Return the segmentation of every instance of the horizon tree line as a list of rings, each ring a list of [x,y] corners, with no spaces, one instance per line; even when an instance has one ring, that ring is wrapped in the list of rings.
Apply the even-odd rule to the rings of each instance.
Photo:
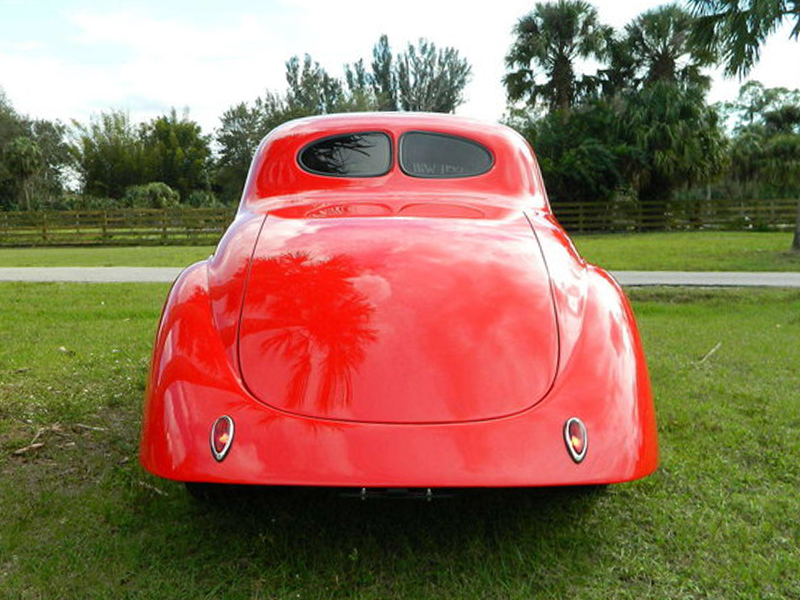
[[[294,118],[326,113],[380,110],[451,112],[464,101],[463,91],[471,76],[471,66],[454,47],[440,48],[424,38],[409,44],[399,53],[393,53],[387,36],[382,35],[374,46],[369,67],[362,59],[344,66],[344,78],[334,77],[308,55],[291,57],[285,64],[286,90],[282,93],[270,91],[250,102],[241,102],[227,109],[220,118],[220,127],[210,136],[184,111],[181,115],[175,110],[144,123],[133,123],[125,111],[110,109],[90,118],[89,123],[72,122],[71,126],[44,120],[31,120],[17,113],[0,89],[0,210],[50,208],[58,209],[139,206],[165,207],[181,203],[196,206],[228,205],[238,200],[254,150],[262,138],[275,126]],[[79,194],[70,193],[65,182],[72,176],[80,181]]]
[[[506,122],[520,131],[536,149],[553,204],[577,200],[611,206],[618,202],[633,202],[657,215],[666,215],[675,196],[689,197],[704,188],[707,195],[800,195],[800,98],[798,92],[746,82],[735,102],[709,107],[706,98],[710,83],[707,68],[722,63],[727,73],[742,76],[758,61],[760,45],[781,22],[794,20],[793,38],[797,38],[800,26],[792,0],[689,0],[688,9],[674,2],[646,11],[618,31],[601,22],[596,7],[584,0],[539,2],[513,26],[514,41],[507,54],[503,82],[509,100]],[[270,129],[292,118],[335,112],[389,110],[453,112],[464,101],[464,90],[471,76],[471,67],[455,48],[440,48],[424,38],[395,54],[384,34],[372,48],[371,59],[345,64],[342,78],[332,76],[309,55],[291,57],[285,64],[286,90],[282,93],[273,91],[230,107],[221,115],[219,128],[210,136],[185,114],[172,113],[135,125],[125,112],[112,110],[71,126],[21,117],[0,94],[0,208],[21,208],[184,203],[197,206],[229,204],[238,199],[254,149]],[[79,175],[81,195],[65,194],[65,176],[70,171]],[[587,71],[587,60],[599,66]]]

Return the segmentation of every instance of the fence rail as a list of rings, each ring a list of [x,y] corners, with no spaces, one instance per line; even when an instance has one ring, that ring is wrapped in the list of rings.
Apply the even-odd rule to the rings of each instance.
[[[215,244],[235,215],[230,208],[195,209],[134,209],[99,211],[0,212],[0,246],[87,245],[164,245]]]
[[[0,246],[93,245],[208,245],[216,243],[234,216],[233,210],[228,208],[183,209],[133,209],[80,211],[0,212]],[[570,232],[612,232],[666,229],[787,229],[793,227],[798,215],[798,200],[794,199],[755,201],[671,201],[666,210],[623,202],[605,205],[596,203],[554,203],[553,210],[560,223]]]
[[[798,199],[776,199],[770,200],[727,201],[669,201],[667,208],[642,205],[631,202],[620,202],[606,205],[595,203],[574,203],[554,204],[553,211],[564,228],[571,232],[605,232],[698,229],[726,229],[730,230],[767,229],[787,229],[793,227],[798,216]]]

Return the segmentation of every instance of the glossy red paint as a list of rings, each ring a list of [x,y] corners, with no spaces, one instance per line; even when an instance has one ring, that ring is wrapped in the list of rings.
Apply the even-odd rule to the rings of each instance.
[[[370,218],[285,219],[268,216],[255,249],[240,324],[239,353],[243,378],[250,393],[270,406],[298,414],[336,420],[387,423],[457,422],[501,417],[527,409],[545,396],[555,378],[558,356],[558,338],[555,312],[544,259],[528,222],[523,216],[502,222],[480,219],[412,218]]]
[[[170,291],[156,338],[146,400],[141,451],[142,465],[155,474],[176,480],[259,484],[382,487],[537,486],[620,482],[644,476],[656,469],[658,454],[653,404],[643,352],[631,310],[619,287],[604,271],[583,262],[550,211],[536,164],[528,145],[510,129],[448,116],[379,114],[324,117],[296,121],[274,130],[262,143],[253,162],[239,213],[212,258],[186,269]],[[331,178],[307,173],[297,166],[297,152],[312,140],[338,133],[381,130],[395,142],[409,130],[449,133],[475,140],[492,150],[495,165],[486,175],[452,180],[415,179],[402,173],[395,164],[388,174],[373,178]],[[235,422],[235,440],[223,462],[216,461],[209,449],[209,428],[223,414]],[[565,447],[565,424],[574,416],[584,422],[589,440],[585,457],[578,465]]]

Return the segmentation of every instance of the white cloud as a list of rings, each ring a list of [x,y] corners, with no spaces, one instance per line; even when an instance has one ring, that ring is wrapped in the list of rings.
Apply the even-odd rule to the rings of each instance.
[[[91,113],[110,107],[128,109],[135,120],[149,119],[172,106],[191,109],[191,115],[210,133],[224,110],[237,102],[252,100],[267,89],[284,90],[284,61],[292,55],[308,52],[334,75],[341,75],[343,64],[364,57],[369,63],[372,46],[382,32],[388,35],[395,51],[424,36],[441,46],[454,46],[473,64],[473,78],[466,90],[467,101],[458,113],[485,119],[498,119],[506,106],[503,87],[504,57],[512,41],[511,31],[518,18],[534,7],[531,0],[509,0],[471,9],[461,1],[406,0],[402,3],[379,3],[369,0],[334,2],[327,0],[278,0],[248,3],[237,2],[203,4],[203,10],[178,12],[165,3],[157,12],[137,4],[121,8],[119,3],[88,8],[92,0],[83,0],[82,9],[73,11],[65,0],[60,38],[37,36],[34,23],[23,42],[0,43],[0,84],[20,111],[37,117],[86,120]],[[800,87],[800,43],[787,41],[788,31],[782,30],[773,35],[751,76],[770,86]],[[607,0],[598,3],[601,19],[619,28],[657,1],[639,0],[623,3]],[[715,100],[734,97],[740,83],[719,78],[711,97]]]
[[[282,60],[274,60],[283,53],[263,34],[257,19],[240,19],[232,24],[201,28],[185,21],[159,20],[145,14],[127,12],[81,13],[69,16],[72,45],[80,51],[113,54],[114,60],[77,61],[68,59],[69,54],[58,56],[32,52],[0,53],[0,78],[9,96],[20,111],[36,116],[66,120],[70,118],[87,119],[91,113],[110,107],[130,110],[134,119],[145,119],[160,113],[170,106],[191,108],[191,114],[209,130],[216,126],[218,118],[224,109],[237,102],[252,99],[263,92],[270,83],[281,81],[283,70]]]

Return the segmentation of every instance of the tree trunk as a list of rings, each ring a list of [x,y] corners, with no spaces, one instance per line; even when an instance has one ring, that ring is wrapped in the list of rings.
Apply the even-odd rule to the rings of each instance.
[[[30,190],[29,180],[23,181],[23,192],[26,204],[27,211],[31,211],[31,188]]]
[[[665,230],[667,227],[667,214],[669,203],[671,196],[671,189],[666,185],[659,181],[654,179],[646,186],[639,191],[639,201],[641,212],[640,230],[645,231],[650,231]]]
[[[797,213],[795,228],[792,246],[791,250],[794,252],[800,252],[800,200],[798,200]]]

